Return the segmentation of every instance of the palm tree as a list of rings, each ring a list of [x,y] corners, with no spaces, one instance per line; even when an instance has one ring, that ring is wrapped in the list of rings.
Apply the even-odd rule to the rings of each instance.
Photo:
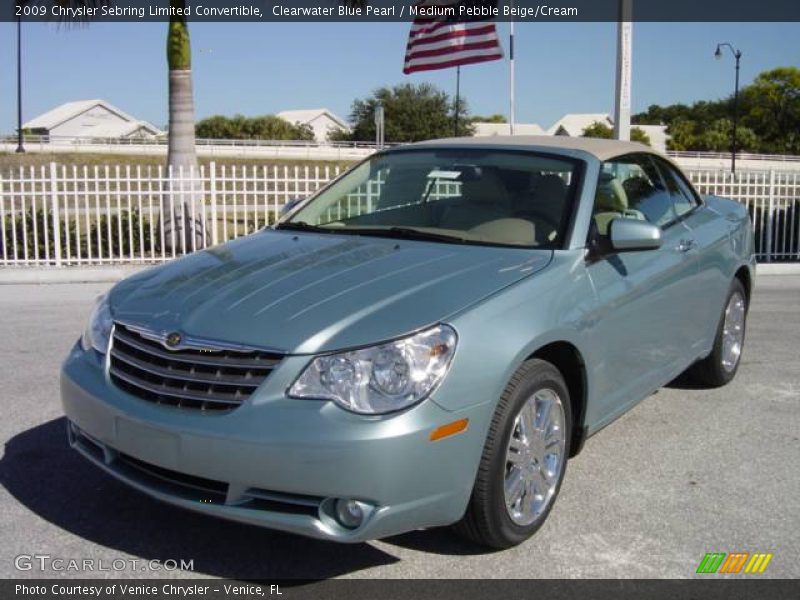
[[[202,183],[196,179],[197,161],[195,141],[195,129],[190,40],[188,24],[185,18],[186,0],[169,0],[172,9],[168,30],[166,50],[169,73],[169,101],[167,170],[174,175],[166,181],[165,194],[162,198],[162,211],[166,243],[170,248],[192,250],[194,244],[198,249],[205,244],[205,225],[199,215],[203,200]],[[110,4],[114,0],[52,0],[53,4],[62,7],[97,7]],[[354,7],[365,7],[368,0],[339,0],[344,4]],[[14,0],[23,5],[32,0]],[[188,177],[176,177],[182,172]]]
[[[195,143],[195,130],[190,40],[188,26],[184,17],[173,15],[170,19],[167,40],[167,60],[169,71],[169,121],[167,166],[177,168],[191,169],[197,166]],[[185,0],[170,0],[171,7],[185,10],[186,4]]]
[[[195,129],[190,40],[188,25],[185,18],[186,0],[170,0],[171,13],[168,30],[166,49],[168,68],[168,100],[169,108],[167,170],[172,176],[167,180],[166,198],[162,198],[162,215],[170,214],[170,218],[164,218],[165,241],[170,248],[175,244],[177,249],[191,251],[195,247],[203,247],[205,239],[205,225],[199,215],[203,201],[202,182],[196,181],[197,159],[195,143]],[[180,203],[174,202],[177,194]],[[184,178],[177,177],[182,173]]]

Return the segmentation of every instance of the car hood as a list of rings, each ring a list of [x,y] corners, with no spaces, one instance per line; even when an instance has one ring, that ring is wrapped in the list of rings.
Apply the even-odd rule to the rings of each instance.
[[[109,298],[114,319],[161,332],[180,331],[191,336],[267,348],[295,354],[303,354],[365,345],[396,337],[444,319],[546,266],[552,257],[552,251],[462,245],[334,234],[300,233],[266,230],[140,273],[116,285]]]

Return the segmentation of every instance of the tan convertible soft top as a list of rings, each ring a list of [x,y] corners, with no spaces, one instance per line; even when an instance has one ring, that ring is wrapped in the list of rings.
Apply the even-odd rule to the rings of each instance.
[[[560,136],[488,136],[486,137],[465,137],[430,140],[413,144],[411,146],[454,146],[475,147],[500,146],[518,146],[546,151],[548,149],[567,149],[587,152],[602,161],[633,152],[647,152],[661,155],[650,147],[640,143],[606,139]]]

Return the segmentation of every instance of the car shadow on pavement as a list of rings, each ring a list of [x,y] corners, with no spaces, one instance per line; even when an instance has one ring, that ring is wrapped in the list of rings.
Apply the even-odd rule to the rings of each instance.
[[[684,372],[664,386],[666,388],[682,390],[707,390],[708,387],[694,380],[689,373]]]
[[[473,556],[496,553],[497,550],[470,542],[456,535],[447,527],[418,530],[382,539],[383,542],[400,547],[428,553],[451,556]]]
[[[124,486],[69,449],[66,440],[66,421],[62,417],[22,432],[8,441],[0,465],[0,483],[21,503],[40,517],[69,532],[96,544],[147,560],[193,560],[194,573],[234,579],[325,579],[358,571],[366,568],[396,563],[399,559],[369,544],[342,545],[230,522],[197,514],[159,502]],[[39,548],[34,551],[53,554],[53,548]],[[120,557],[112,554],[107,562]],[[131,576],[127,571],[120,576]]]

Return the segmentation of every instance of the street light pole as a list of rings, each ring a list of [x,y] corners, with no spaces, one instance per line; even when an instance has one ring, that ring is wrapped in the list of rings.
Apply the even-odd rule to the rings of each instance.
[[[21,17],[17,16],[17,114],[18,136],[18,146],[15,152],[20,153],[25,152],[23,143],[24,141],[22,125],[22,70],[21,47]]]
[[[735,48],[728,42],[718,44],[714,55],[716,59],[722,58],[722,47],[727,47],[732,53],[735,59],[735,85],[733,105],[733,125],[732,148],[731,171],[735,174],[737,148],[738,108],[739,83],[740,73],[740,60],[742,55],[741,51]]]

